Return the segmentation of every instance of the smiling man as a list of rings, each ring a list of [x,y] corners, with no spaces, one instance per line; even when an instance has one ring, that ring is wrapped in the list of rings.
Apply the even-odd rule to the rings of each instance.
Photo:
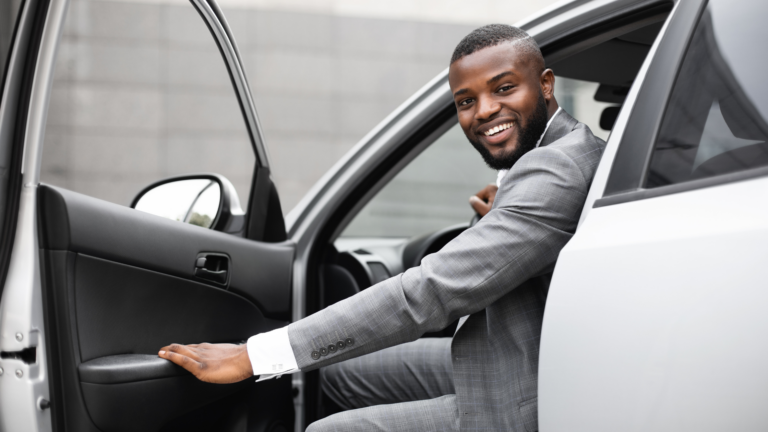
[[[310,425],[310,431],[537,431],[537,392],[539,344],[545,302],[552,273],[559,252],[573,234],[605,143],[560,108],[554,97],[554,74],[546,66],[537,44],[524,31],[507,25],[490,25],[475,30],[459,43],[450,62],[449,79],[462,129],[488,165],[499,170],[497,194],[487,215],[436,253],[426,256],[418,266],[282,329],[252,337],[246,345],[172,345],[161,350],[159,355],[187,368],[200,379],[211,382],[235,382],[254,375],[271,376],[321,368],[324,391],[346,410]],[[442,329],[461,316],[454,338],[418,339],[424,333]]]

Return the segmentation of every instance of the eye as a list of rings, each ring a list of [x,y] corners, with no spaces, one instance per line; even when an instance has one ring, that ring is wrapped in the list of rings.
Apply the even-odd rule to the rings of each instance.
[[[510,90],[515,87],[514,86],[510,84],[506,84],[508,85],[504,85],[498,89],[497,93],[505,92]]]
[[[474,101],[472,98],[467,98],[460,101],[459,101],[458,105],[461,106],[465,106]]]

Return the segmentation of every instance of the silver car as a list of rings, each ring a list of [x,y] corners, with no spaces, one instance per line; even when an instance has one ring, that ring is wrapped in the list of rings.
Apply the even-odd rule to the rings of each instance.
[[[252,335],[284,326],[416,265],[468,227],[472,215],[464,197],[457,217],[418,218],[403,222],[392,209],[392,185],[443,161],[435,148],[458,152],[449,189],[480,190],[475,177],[458,175],[481,163],[460,133],[445,70],[364,136],[284,218],[253,100],[233,34],[215,0],[190,0],[219,50],[243,118],[255,160],[246,202],[226,176],[209,173],[166,178],[144,188],[129,208],[40,182],[40,166],[55,60],[68,0],[25,0],[20,10],[2,85],[0,125],[0,431],[152,431],[197,430],[299,431],[335,409],[321,392],[316,371],[259,383],[249,380],[234,385],[208,385],[155,355],[160,347],[172,342],[242,342]],[[765,26],[758,24],[768,6],[753,0],[575,0],[563,2],[518,24],[536,39],[556,76],[594,83],[594,99],[605,104],[598,125],[611,133],[576,234],[560,256],[550,289],[542,336],[539,391],[539,425],[543,431],[690,430],[767,429],[768,421],[762,410],[768,397],[765,303],[768,169],[768,102],[759,45],[768,39]],[[414,199],[446,189],[427,181],[413,191]],[[430,337],[450,337],[450,328]]]

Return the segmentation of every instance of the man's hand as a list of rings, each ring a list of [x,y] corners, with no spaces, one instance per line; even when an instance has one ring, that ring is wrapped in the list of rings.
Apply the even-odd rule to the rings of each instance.
[[[215,383],[233,383],[241,381],[253,375],[252,366],[247,351],[246,345],[222,344],[213,344],[204,343],[188,345],[172,344],[163,348],[159,351],[158,356],[171,361],[189,371],[199,379],[206,382]]]
[[[469,201],[471,206],[481,217],[486,215],[490,210],[493,204],[498,188],[495,184],[489,184],[475,195],[470,198]]]

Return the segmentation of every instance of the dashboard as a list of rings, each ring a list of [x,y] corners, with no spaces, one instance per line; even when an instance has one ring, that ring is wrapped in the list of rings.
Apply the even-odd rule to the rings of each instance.
[[[417,237],[411,238],[343,238],[337,239],[334,245],[338,252],[337,263],[351,274],[357,284],[359,290],[362,290],[411,268],[418,266],[424,257],[439,250],[469,227],[469,224],[459,224]]]

